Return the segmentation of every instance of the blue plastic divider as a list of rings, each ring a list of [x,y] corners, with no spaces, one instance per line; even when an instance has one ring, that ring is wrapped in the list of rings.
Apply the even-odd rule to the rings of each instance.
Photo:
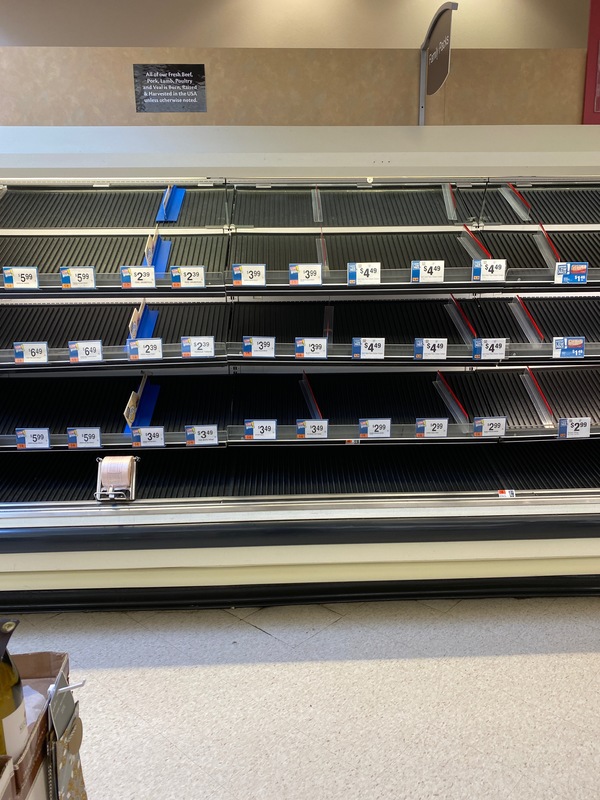
[[[132,427],[145,426],[150,426],[160,390],[159,384],[152,384],[147,382],[144,388],[142,395]],[[127,424],[124,430],[124,434],[131,435],[131,427]]]
[[[168,263],[172,246],[172,242],[163,240],[159,235],[155,245],[152,261],[152,265],[148,263],[145,255],[143,261],[143,266],[154,266],[156,277],[164,277],[168,269]]]
[[[182,206],[186,191],[184,188],[173,186],[165,210],[164,200],[167,190],[166,190],[162,197],[158,212],[155,219],[156,222],[173,222],[177,221]]]

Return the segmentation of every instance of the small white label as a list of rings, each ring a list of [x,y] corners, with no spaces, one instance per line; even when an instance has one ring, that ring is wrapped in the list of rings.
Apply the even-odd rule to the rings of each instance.
[[[501,499],[516,499],[516,491],[511,489],[504,489],[498,491],[498,497]]]
[[[242,351],[243,357],[260,358],[271,358],[275,357],[275,347],[276,341],[275,337],[244,336]]]
[[[266,265],[262,264],[247,265],[243,264],[233,265],[233,286],[265,286],[266,282]]]
[[[245,420],[244,425],[244,438],[247,440],[275,440],[277,437],[277,420]]]
[[[5,744],[6,754],[11,757],[16,762],[19,757],[25,748],[28,736],[25,702],[23,700],[16,710],[1,720],[2,725],[3,735]],[[13,768],[10,764],[11,774]]]
[[[437,338],[423,338],[423,345],[422,356],[423,360],[445,360],[447,357],[447,339]]]
[[[487,282],[500,282],[505,281],[506,275],[506,267],[507,263],[505,259],[478,259],[473,261],[473,266],[472,277],[474,281]]]
[[[381,283],[381,266],[380,262],[351,262],[347,264],[348,285],[377,285]]]
[[[215,356],[215,341],[214,336],[197,336],[193,337],[181,337],[182,358],[211,358]]]
[[[359,439],[366,439],[391,438],[391,419],[359,419]]]
[[[444,280],[445,264],[444,260],[421,260],[411,262],[411,282],[426,283],[442,283]]]
[[[328,439],[328,420],[318,419],[314,419],[312,420],[297,420],[297,438],[302,439]]]
[[[218,445],[218,430],[217,425],[193,425],[185,427],[186,443],[187,446]]]
[[[506,357],[506,344],[507,340],[503,338],[483,338],[474,340],[473,356],[475,360],[504,360]]]
[[[385,359],[385,338],[354,338],[352,345],[352,352],[353,358],[368,359]]]
[[[14,345],[14,359],[16,364],[25,364],[48,363],[48,346],[47,342],[16,342]]]
[[[17,449],[50,449],[50,436],[49,429],[37,428],[18,428],[16,431],[16,441]]]
[[[487,438],[490,437],[501,437],[505,436],[506,428],[506,417],[475,417],[473,432],[475,437]]]
[[[205,266],[181,266],[171,268],[172,288],[205,288]]]
[[[164,427],[155,427],[137,427],[132,429],[133,443],[134,447],[165,447],[164,431]]]
[[[153,266],[147,266],[137,267],[132,266],[128,267],[121,267],[122,288],[155,288],[155,270]]]
[[[320,264],[294,264],[289,266],[289,279],[290,285],[322,285],[322,265]]]
[[[68,290],[96,289],[95,275],[95,271],[94,267],[84,266],[74,266],[72,267],[60,267],[61,277],[61,285],[63,289]]]
[[[39,284],[38,271],[37,267],[3,267],[4,289],[39,289]]]
[[[589,438],[591,431],[591,418],[561,418],[559,421],[559,438],[574,439]]]
[[[129,341],[129,360],[133,361],[152,360],[162,359],[162,340],[158,338],[140,339],[133,339]]]
[[[91,340],[89,341],[69,341],[68,346],[69,344],[70,363],[82,363],[99,362],[103,361],[102,344],[101,340]]]
[[[68,449],[97,448],[101,446],[101,428],[67,428]]]
[[[319,338],[297,337],[295,341],[295,357],[306,359],[327,359],[327,338]]]
[[[448,429],[448,418],[433,418],[429,419],[425,418],[420,418],[416,420],[416,438],[443,438],[447,437]]]

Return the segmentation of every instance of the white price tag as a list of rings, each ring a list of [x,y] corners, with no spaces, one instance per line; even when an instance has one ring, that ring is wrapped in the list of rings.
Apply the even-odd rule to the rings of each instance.
[[[218,430],[217,425],[191,425],[185,427],[186,446],[218,445]]]
[[[482,338],[473,340],[473,356],[474,360],[504,360],[506,357],[506,350],[507,340],[503,338]]]
[[[327,338],[296,337],[295,342],[295,357],[305,359],[327,359]]]
[[[505,436],[506,430],[506,417],[475,417],[474,422],[473,433],[475,437],[480,437],[484,438],[491,437],[501,437]]]
[[[472,271],[472,277],[473,281],[488,282],[501,282],[506,280],[506,271],[507,263],[505,259],[477,259],[473,260]]]
[[[425,360],[445,360],[447,357],[447,339],[437,338],[422,338],[422,346],[416,346],[415,351],[415,358]]]
[[[444,280],[445,264],[444,260],[421,260],[411,262],[411,282],[426,283],[442,283]]]
[[[297,438],[302,439],[328,439],[328,420],[318,419],[314,419],[312,420],[297,420]]]
[[[159,338],[142,338],[138,339],[133,339],[129,340],[129,360],[133,361],[152,360],[157,360],[162,359],[162,340]]]
[[[359,438],[362,439],[391,438],[391,419],[359,419]]]
[[[385,338],[373,338],[355,337],[352,341],[352,357],[361,359],[385,359]]]
[[[25,364],[48,363],[48,346],[47,342],[14,342],[14,360],[16,364]]]
[[[558,438],[571,439],[589,438],[591,431],[591,418],[561,418],[559,421],[558,434]]]
[[[152,426],[154,427],[136,427],[132,429],[132,442],[134,447],[165,447],[164,431],[164,427]]]
[[[244,438],[247,440],[275,440],[277,437],[277,420],[245,420],[244,425]]]
[[[87,341],[69,341],[68,345],[69,349],[70,363],[80,363],[101,362],[103,359],[102,344],[101,340],[91,340]]]
[[[37,267],[8,267],[3,267],[4,288],[8,290],[39,289],[39,284],[38,271]]]
[[[214,336],[197,336],[193,337],[181,337],[182,358],[211,358],[215,356],[215,341]]]
[[[27,449],[50,449],[50,436],[49,429],[37,428],[16,428],[16,448],[22,450]]]
[[[74,266],[72,267],[60,267],[61,287],[66,290],[75,290],[96,289],[95,272],[94,267],[84,266]]]
[[[155,270],[153,266],[142,266],[140,267],[130,266],[128,267],[121,267],[121,282],[122,288],[130,289],[137,288],[155,288]]]
[[[416,438],[443,438],[447,437],[448,429],[448,419],[440,418],[433,418],[429,419],[425,418],[420,418],[416,420]]]
[[[275,347],[276,341],[275,337],[243,336],[242,356],[248,358],[271,358],[275,357]]]
[[[76,428],[67,428],[68,445],[68,449],[75,449],[96,448],[101,447],[101,428]]]
[[[172,267],[171,272],[172,284],[172,288],[205,288],[205,266],[181,266],[179,267]]]
[[[380,262],[349,262],[347,265],[347,279],[348,285],[377,285],[381,283],[381,266]]]
[[[320,264],[289,264],[289,283],[294,286],[311,285],[322,285],[322,265]]]
[[[234,264],[232,268],[233,272],[233,286],[266,286],[266,265],[262,264]]]

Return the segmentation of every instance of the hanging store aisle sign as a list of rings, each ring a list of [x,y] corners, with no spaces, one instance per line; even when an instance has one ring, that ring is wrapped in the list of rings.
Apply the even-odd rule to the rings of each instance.
[[[16,447],[20,450],[46,449],[50,449],[50,433],[48,428],[16,428]]]
[[[181,337],[181,350],[183,358],[213,358],[215,355],[215,340],[214,336],[196,336],[192,337]]]
[[[448,429],[448,419],[440,418],[433,418],[429,419],[425,418],[418,418],[416,421],[416,438],[443,438],[447,437]]]
[[[4,288],[8,290],[24,290],[39,289],[39,283],[38,268],[33,266],[29,267],[13,267],[7,266],[3,268]]]
[[[347,284],[360,286],[363,285],[377,285],[381,283],[381,266],[380,262],[349,262],[347,265]]]
[[[473,436],[484,438],[491,437],[501,437],[505,435],[506,429],[506,417],[475,417],[474,419]]]
[[[447,356],[447,339],[437,338],[418,338],[414,340],[414,360],[446,360]]]
[[[185,425],[185,440],[186,446],[218,445],[218,429],[217,425]]]
[[[322,264],[289,264],[289,286],[318,286],[322,285]]]
[[[327,359],[327,338],[295,337],[295,357],[306,359]]]
[[[178,267],[173,266],[171,270],[172,289],[191,288],[205,288],[205,266]]]
[[[90,340],[86,341],[68,341],[70,363],[87,363],[102,362],[103,358],[102,344],[101,340]]]
[[[553,337],[552,357],[556,359],[575,359],[584,358],[585,354],[585,337]]]
[[[296,420],[297,435],[296,433],[298,439],[328,439],[328,420],[318,419],[316,420]]]
[[[244,358],[270,358],[275,357],[276,337],[271,337],[243,336],[242,354]]]
[[[155,360],[159,360],[163,358],[162,347],[162,338],[141,338],[128,340],[128,357],[130,361]]]
[[[266,286],[266,264],[233,264],[232,269],[233,286]]]
[[[589,262],[556,262],[554,284],[583,284],[587,283]]]
[[[391,438],[391,419],[381,419],[359,419],[359,439],[372,439]]]
[[[67,430],[67,437],[68,449],[74,449],[97,448],[101,447],[101,428],[81,428],[69,427]]]
[[[151,427],[138,427],[132,428],[132,441],[133,447],[165,447],[164,428],[165,427],[153,426]]]
[[[558,428],[558,438],[563,439],[572,439],[589,438],[591,431],[591,418],[587,417],[583,418],[560,418]]]
[[[145,265],[140,267],[132,266],[123,266],[120,268],[121,280],[121,285],[123,289],[145,288],[155,288],[156,284],[155,279],[155,271],[154,267]]]
[[[444,282],[445,263],[443,260],[422,260],[424,261],[415,260],[411,262],[411,283],[440,283]]]
[[[503,360],[506,356],[506,346],[507,340],[502,338],[475,338],[473,342],[472,356],[474,360]]]
[[[244,438],[247,440],[275,440],[277,437],[277,420],[244,420]]]
[[[96,289],[96,284],[95,271],[94,267],[84,266],[76,266],[72,267],[60,267],[61,287],[66,290],[92,290]]]
[[[477,259],[472,261],[472,281],[477,282],[502,282],[506,280],[506,274],[507,264],[506,259]]]
[[[207,112],[205,66],[201,64],[133,64],[135,100],[137,113],[191,113]]]
[[[369,338],[353,337],[352,342],[352,359],[385,359],[385,338]]]
[[[14,342],[14,364],[36,364],[48,362],[48,342]]]

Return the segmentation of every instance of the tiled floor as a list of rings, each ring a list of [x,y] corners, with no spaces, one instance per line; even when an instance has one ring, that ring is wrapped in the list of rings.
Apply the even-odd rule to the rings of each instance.
[[[13,651],[57,649],[70,652],[73,681],[85,677],[88,684],[79,693],[85,731],[82,758],[90,800],[364,800],[455,800],[597,800],[600,794],[600,598],[457,601],[444,600],[178,612],[98,613],[24,616],[13,642]]]

